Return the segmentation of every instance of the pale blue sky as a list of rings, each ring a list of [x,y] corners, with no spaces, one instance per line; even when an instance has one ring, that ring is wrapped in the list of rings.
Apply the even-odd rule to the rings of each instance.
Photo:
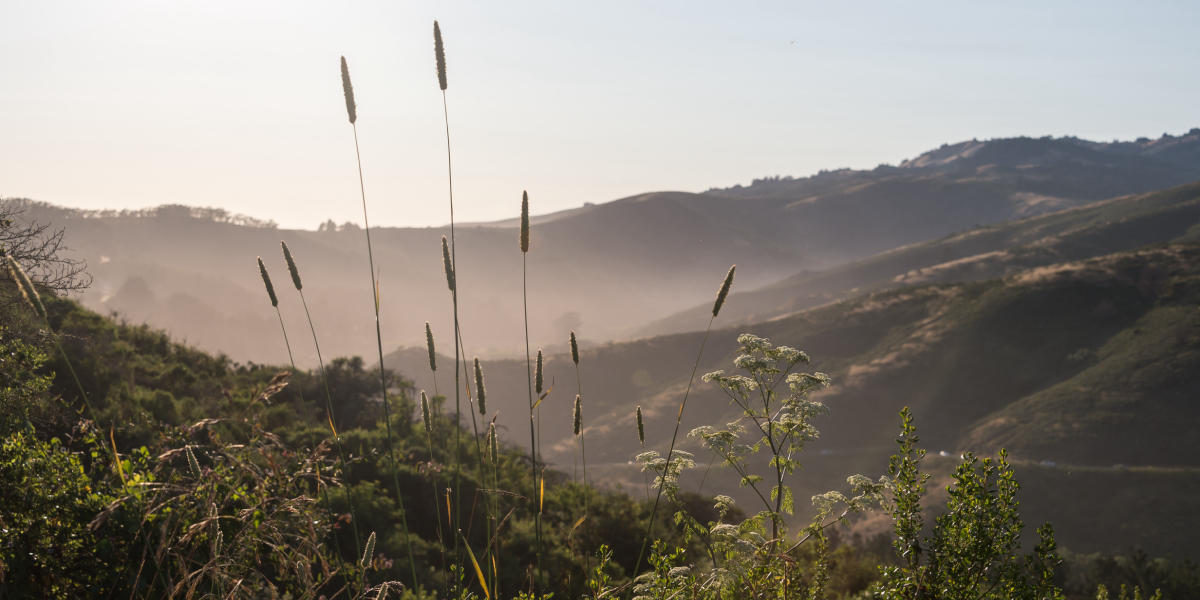
[[[431,23],[438,17],[446,37],[459,220],[489,220],[514,216],[525,188],[538,214],[656,189],[703,190],[776,174],[807,175],[823,168],[867,168],[904,159],[945,142],[1015,135],[1072,135],[1100,139],[1151,137],[1200,127],[1200,2],[495,2],[80,2],[4,0],[0,13],[0,196],[22,196],[85,208],[131,208],[173,203],[215,206],[296,227],[361,219],[351,133],[343,108],[337,63],[346,54],[358,94],[360,135],[373,225],[429,225],[446,223],[444,139],[432,52]]]

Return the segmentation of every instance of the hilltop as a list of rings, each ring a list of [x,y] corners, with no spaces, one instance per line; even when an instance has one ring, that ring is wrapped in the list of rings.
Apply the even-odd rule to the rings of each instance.
[[[1122,194],[1142,193],[1200,179],[1200,161],[1188,160],[1200,150],[1200,131],[1135,142],[1104,143],[1065,138],[1022,138],[966,142],[931,151],[898,166],[864,171],[832,171],[807,178],[762,180],[750,186],[701,193],[655,192],[537,217],[529,263],[531,334],[535,343],[551,344],[572,327],[594,340],[619,339],[644,332],[647,325],[686,308],[706,295],[731,262],[739,264],[738,290],[765,286],[800,272],[831,269],[893,249],[967,230],[1070,208]],[[283,273],[277,242],[287,240],[301,264],[314,317],[332,354],[369,354],[373,327],[363,233],[353,226],[325,227],[321,231],[287,230],[221,212],[174,207],[125,213],[74,211],[33,203],[24,216],[67,228],[66,244],[87,263],[96,283],[80,298],[89,307],[162,327],[197,346],[245,361],[279,357],[274,341],[278,325],[261,289],[253,259],[260,254],[275,273]],[[458,233],[458,264],[464,283],[463,312],[471,350],[485,356],[518,354],[521,268],[514,221],[460,226]],[[418,345],[424,320],[444,328],[449,322],[438,247],[443,228],[378,228],[373,233],[382,284],[384,340]],[[299,305],[287,294],[282,309],[290,326],[303,327]],[[298,360],[312,365],[316,355],[302,348]],[[520,206],[514,191],[513,214]]]
[[[902,285],[972,281],[1000,277],[1027,268],[1132,249],[1146,244],[1200,239],[1200,184],[1189,184],[1162,191],[1112,198],[1035,217],[971,229],[933,240],[904,246],[826,270],[805,271],[761,288],[734,293],[725,317],[737,323],[761,322],[857,294]],[[649,325],[641,333],[648,335],[688,330],[710,308],[707,304],[698,305]]]

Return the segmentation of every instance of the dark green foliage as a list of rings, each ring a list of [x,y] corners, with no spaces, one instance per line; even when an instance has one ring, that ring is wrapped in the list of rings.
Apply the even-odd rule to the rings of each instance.
[[[1054,583],[1054,569],[1059,563],[1052,529],[1048,524],[1038,529],[1039,541],[1031,555],[1020,555],[1019,540],[1023,525],[1017,510],[1016,492],[1019,487],[1004,452],[996,459],[965,455],[954,473],[945,513],[937,518],[930,537],[922,537],[923,522],[921,502],[928,477],[919,470],[924,451],[918,448],[911,412],[905,409],[901,414],[900,452],[892,458],[889,473],[892,482],[890,498],[885,504],[895,523],[895,544],[899,565],[884,568],[871,597],[883,600],[922,600],[1013,599],[1048,600],[1062,597],[1062,592]]]
[[[47,407],[41,402],[54,379],[41,368],[48,361],[46,353],[35,346],[12,336],[6,328],[0,326],[0,432],[16,431],[29,425],[31,420],[41,420]]]
[[[278,368],[233,363],[172,342],[158,331],[113,323],[67,302],[49,297],[48,314],[64,333],[65,349],[97,407],[96,425],[78,425],[73,385],[55,377],[40,337],[21,339],[0,330],[0,391],[5,435],[0,465],[0,516],[10,533],[3,548],[39,549],[32,554],[4,554],[0,586],[11,595],[68,597],[115,591],[122,597],[153,597],[190,590],[221,595],[238,580],[255,589],[353,595],[386,581],[407,578],[409,547],[425,590],[446,590],[454,577],[443,554],[447,525],[443,492],[461,478],[464,507],[481,507],[489,497],[502,521],[496,587],[505,598],[527,588],[536,547],[527,454],[492,442],[489,426],[480,445],[464,444],[463,466],[487,460],[486,482],[474,468],[459,470],[451,465],[453,418],[442,413],[443,397],[429,398],[421,408],[429,429],[414,426],[417,408],[408,382],[388,372],[397,465],[382,454],[386,438],[376,370],[367,369],[360,358],[336,359],[326,369],[348,460],[344,472],[326,457],[328,432],[320,402],[320,379],[307,372],[277,379]],[[1006,458],[965,458],[954,474],[945,513],[925,528],[922,501],[927,482],[910,414],[905,412],[899,451],[889,469],[889,510],[897,523],[895,555],[883,551],[880,538],[866,544],[844,544],[830,525],[848,514],[832,510],[839,503],[864,504],[868,498],[828,494],[816,499],[825,520],[796,531],[786,547],[765,534],[787,495],[765,493],[771,510],[748,517],[730,500],[671,490],[676,513],[655,525],[663,540],[650,562],[652,573],[637,582],[643,592],[683,591],[690,597],[849,598],[873,585],[878,598],[1055,598],[1058,584],[1094,596],[1096,583],[1106,584],[1116,599],[1121,584],[1187,597],[1195,588],[1194,567],[1144,558],[1073,558],[1066,571],[1057,570],[1052,532],[1046,527],[1032,555],[1021,555],[1014,474]],[[568,598],[601,589],[628,589],[650,506],[619,492],[601,492],[548,470],[541,551],[546,590]],[[749,370],[745,380],[714,376],[727,384],[782,381],[802,392],[824,382],[820,376],[786,375],[802,354],[750,336],[736,365]],[[345,495],[327,489],[349,484],[360,531],[377,533],[373,555],[362,568],[363,546],[353,544]],[[488,516],[478,508],[460,518],[464,537],[477,552],[488,546]],[[774,425],[800,441],[815,434],[805,418],[792,424],[785,410]],[[386,491],[395,475],[412,531],[400,533],[401,503]],[[118,470],[103,458],[114,441],[122,462]],[[782,454],[774,463],[786,470],[794,459]],[[677,451],[673,460],[683,469],[689,455]]]
[[[48,307],[52,320],[62,326],[66,350],[91,397],[98,399],[97,427],[87,437],[73,434],[78,415],[55,398],[60,392],[70,401],[73,385],[52,375],[57,366],[38,345],[0,333],[0,399],[5,433],[34,427],[37,434],[67,436],[73,441],[63,446],[21,433],[7,435],[0,493],[19,492],[28,502],[3,502],[5,523],[24,523],[49,513],[43,505],[52,502],[67,512],[41,530],[30,528],[25,545],[54,544],[57,538],[78,539],[71,561],[32,566],[5,558],[6,570],[52,568],[40,592],[70,597],[102,580],[101,590],[120,589],[119,596],[155,597],[179,584],[218,594],[236,579],[285,590],[357,591],[362,548],[352,544],[346,495],[327,488],[349,483],[362,532],[377,531],[376,552],[367,583],[407,578],[407,558],[410,543],[426,589],[443,589],[447,581],[438,540],[446,501],[438,493],[450,486],[454,472],[463,479],[464,508],[482,504],[496,486],[512,493],[494,496],[499,516],[505,516],[499,588],[514,592],[528,584],[521,557],[533,556],[532,521],[525,508],[532,497],[526,456],[504,445],[480,444],[488,463],[497,465],[496,481],[479,482],[474,469],[458,471],[450,465],[454,424],[441,410],[444,397],[428,399],[430,436],[414,422],[416,408],[409,383],[387,372],[395,437],[396,473],[413,530],[407,537],[399,533],[400,508],[390,491],[391,463],[381,450],[386,438],[376,370],[368,370],[360,358],[337,358],[325,368],[349,464],[343,473],[326,456],[328,434],[320,378],[306,371],[275,379],[281,368],[237,364],[190,349],[147,327],[116,324],[70,302],[51,298]],[[626,495],[568,484],[564,475],[548,471],[543,526],[554,536],[543,541],[555,589],[582,591],[587,577],[584,560],[604,542],[625,552],[611,564],[612,576],[624,579],[633,568],[631,554],[649,511]],[[489,534],[484,513],[462,515],[462,530],[474,548],[483,548]],[[109,428],[123,463],[119,472],[103,459]],[[25,494],[29,480],[63,483],[44,489],[45,497]],[[474,466],[476,445],[465,444],[463,464]],[[222,553],[215,556],[216,523],[220,523]],[[587,521],[579,523],[585,496],[591,507]],[[88,538],[87,525],[99,516],[98,529]],[[278,553],[263,552],[264,543],[280,548]],[[0,586],[16,581],[0,576]]]
[[[117,553],[112,541],[95,535],[88,525],[111,500],[110,491],[96,492],[79,456],[69,451],[56,439],[42,442],[29,433],[8,431],[0,445],[0,597],[74,598],[105,590],[116,583],[114,572],[124,557]]]

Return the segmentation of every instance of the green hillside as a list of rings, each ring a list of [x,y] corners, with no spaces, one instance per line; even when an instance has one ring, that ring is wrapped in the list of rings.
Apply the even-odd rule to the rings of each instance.
[[[1189,401],[1200,393],[1200,354],[1196,350],[1200,327],[1200,245],[1173,244],[1028,270],[988,281],[906,287],[870,294],[776,320],[714,331],[699,372],[726,367],[733,359],[729,346],[738,332],[747,331],[805,350],[813,357],[813,368],[832,374],[835,385],[821,396],[832,412],[821,421],[822,438],[812,444],[800,495],[836,487],[846,472],[877,473],[892,448],[895,412],[911,405],[922,424],[922,440],[932,449],[954,455],[966,450],[990,453],[1006,447],[1018,460],[1071,474],[1076,466],[1104,470],[1116,465],[1189,468],[1163,471],[1161,492],[1197,477],[1190,467],[1200,466],[1200,446],[1188,433],[1200,425],[1200,410]],[[665,336],[620,344],[586,345],[582,357],[589,464],[609,481],[640,488],[640,479],[630,467],[634,407],[643,406],[649,446],[665,448],[700,333]],[[574,376],[569,357],[554,355],[547,360],[547,378],[558,385],[542,406],[544,452],[550,461],[569,470],[577,451],[568,429]],[[524,361],[485,362],[501,422],[519,440],[525,400]],[[698,384],[689,401],[684,427],[726,422],[735,415],[711,386]],[[1180,528],[1172,529],[1164,519],[1154,530],[1164,534],[1150,539],[1131,530],[1118,544],[1144,543],[1153,548],[1192,555]],[[418,387],[432,387],[416,350],[389,355],[388,364],[410,374]],[[1065,493],[1069,478],[1044,477],[1026,487],[1035,498]],[[1060,531],[1062,544],[1084,551],[1098,549],[1083,527]],[[1133,510],[1129,495],[1115,494],[1095,500],[1105,511]],[[706,488],[730,488],[729,474],[714,468],[706,476]],[[1072,509],[1057,503],[1030,501],[1043,518]],[[1106,481],[1119,487],[1125,478],[1115,469]],[[1162,518],[1196,521],[1182,512]]]
[[[67,362],[48,356],[47,336],[24,313],[6,312],[1,338],[5,440],[0,456],[0,478],[58,482],[31,496],[21,485],[5,488],[3,516],[21,518],[6,545],[38,551],[5,567],[62,585],[54,595],[139,587],[136,572],[156,573],[141,589],[155,590],[159,579],[207,573],[192,557],[229,543],[225,565],[255,585],[314,577],[326,589],[353,584],[362,535],[375,531],[380,557],[414,557],[420,569],[417,579],[430,589],[451,585],[439,564],[441,491],[453,487],[456,473],[464,479],[464,497],[474,498],[463,532],[475,547],[484,548],[490,515],[506,514],[504,562],[495,577],[504,590],[523,586],[535,544],[530,516],[529,459],[523,452],[524,361],[486,361],[489,405],[512,444],[501,447],[492,482],[478,479],[472,437],[465,430],[466,468],[454,469],[448,459],[454,432],[445,400],[433,399],[433,435],[425,438],[411,383],[396,375],[390,377],[399,466],[387,460],[377,373],[356,358],[331,360],[327,373],[343,449],[333,453],[322,405],[323,386],[314,372],[295,374],[284,387],[275,367],[237,363],[178,344],[150,328],[115,323],[63,300],[50,300],[48,314],[91,404],[81,403],[73,378],[39,379],[38,374],[70,372]],[[1200,479],[1188,436],[1198,415],[1179,399],[1194,395],[1200,245],[1173,244],[1026,271],[1000,280],[889,290],[758,325],[755,332],[810,351],[816,368],[834,374],[835,386],[819,396],[833,411],[816,423],[824,436],[807,447],[794,487],[801,520],[810,494],[844,487],[847,473],[881,474],[895,445],[897,407],[913,405],[933,476],[927,508],[938,511],[960,450],[989,453],[1002,443],[1013,450],[1025,522],[1053,521],[1060,545],[1075,552],[1118,551],[1137,545],[1155,555],[1195,558],[1191,534],[1200,524],[1191,499]],[[544,495],[549,588],[578,596],[590,558],[580,550],[608,544],[614,551],[610,574],[620,580],[630,573],[651,502],[642,498],[644,482],[627,464],[638,449],[631,407],[644,406],[649,446],[662,450],[699,334],[684,334],[624,344],[585,345],[581,358],[591,481],[609,489],[600,493],[578,485],[569,423],[574,364],[557,354],[546,363],[551,394],[542,405],[543,451],[553,463]],[[698,468],[683,480],[684,506],[701,523],[718,521],[710,496],[738,492],[737,481],[699,455]],[[698,384],[688,408],[687,425],[724,422],[733,415],[709,385]],[[339,565],[333,574],[283,555],[262,555],[256,540],[277,535],[306,549],[303,559]],[[841,569],[860,568],[858,583],[836,588],[861,591],[884,558],[847,547]],[[729,367],[736,328],[714,331],[703,368]],[[1101,396],[1104,413],[1089,409],[1090,394],[1060,394],[1090,385],[1136,397],[1137,411]],[[419,374],[428,370],[423,351],[390,355],[388,367]],[[872,534],[890,530],[886,513],[873,512],[854,524],[853,532]],[[371,577],[408,578],[406,561],[381,558]],[[693,561],[705,556],[696,539],[672,538]],[[206,520],[215,510],[226,523],[215,542]],[[53,515],[51,528],[23,524],[41,510]],[[160,564],[126,560],[165,547]],[[659,513],[659,536],[672,531],[671,515]],[[99,428],[78,430],[80,414],[95,418]],[[1060,431],[1065,421],[1073,427],[1048,441],[1036,429]],[[501,490],[499,514],[487,505],[491,490]],[[443,391],[450,360],[442,355]],[[109,448],[122,459],[109,469]],[[1095,520],[1117,524],[1098,532]],[[393,473],[400,495],[390,494]],[[348,466],[334,460],[344,450]]]

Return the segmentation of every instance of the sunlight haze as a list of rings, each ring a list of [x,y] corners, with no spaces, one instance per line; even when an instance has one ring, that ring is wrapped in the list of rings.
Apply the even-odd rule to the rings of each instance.
[[[357,94],[361,145],[373,225],[422,226],[446,223],[446,148],[432,53],[431,21],[439,18],[446,39],[459,220],[482,221],[515,217],[523,188],[529,190],[535,214],[657,190],[702,191],[776,174],[801,176],[825,169],[893,164],[947,141],[1019,135],[1074,135],[1101,140],[1184,132],[1200,123],[1200,83],[1193,68],[1200,56],[1200,6],[1190,3],[1006,3],[1001,5],[856,3],[507,3],[129,2],[7,2],[0,10],[0,196],[20,196],[83,209],[136,208],[171,203],[218,207],[296,228],[312,229],[325,220],[361,222],[351,129],[345,118],[337,62],[347,56]]]

